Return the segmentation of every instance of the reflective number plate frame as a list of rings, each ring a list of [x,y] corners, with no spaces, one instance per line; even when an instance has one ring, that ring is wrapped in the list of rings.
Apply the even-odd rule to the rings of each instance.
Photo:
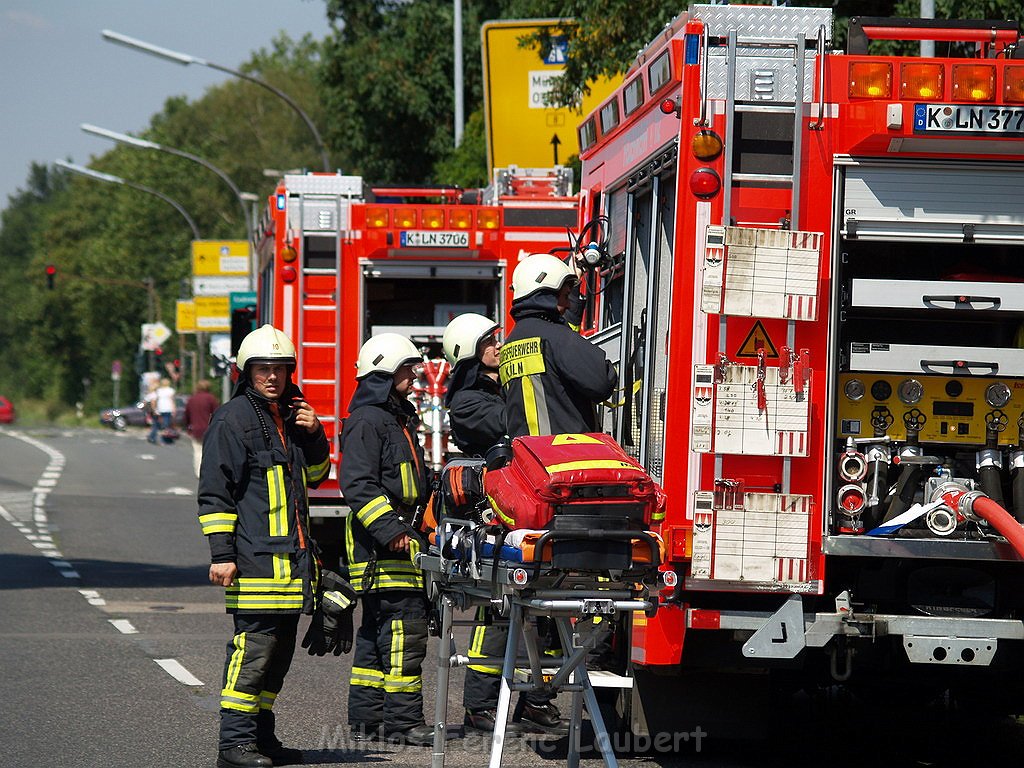
[[[915,134],[961,134],[1014,136],[1024,136],[1024,106],[961,104],[934,104],[920,103],[914,105],[913,130]]]
[[[400,247],[456,248],[469,248],[469,233],[465,231],[418,230],[400,231]]]

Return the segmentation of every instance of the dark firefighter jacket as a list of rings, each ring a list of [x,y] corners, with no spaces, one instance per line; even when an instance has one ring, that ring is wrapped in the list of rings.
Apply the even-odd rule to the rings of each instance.
[[[422,589],[422,575],[413,563],[417,540],[412,525],[416,507],[428,500],[430,489],[425,470],[424,456],[416,434],[417,421],[413,405],[393,392],[393,377],[385,374],[371,374],[359,382],[349,407],[350,415],[344,420],[340,440],[341,452],[340,485],[346,504],[352,509],[346,520],[346,550],[350,582],[357,593],[394,589]],[[408,534],[414,541],[409,553],[391,551],[387,545],[399,534]]]
[[[553,292],[541,290],[513,304],[511,313],[516,323],[500,352],[500,378],[506,397],[506,424],[509,436],[598,432],[595,404],[608,399],[615,389],[618,374],[601,349],[580,336],[566,324],[557,311],[557,297]]]
[[[446,405],[448,409],[452,436],[459,449],[467,456],[484,456],[489,449],[505,437],[505,405],[503,393],[500,383],[487,375],[477,359],[460,362],[456,367],[446,395]]]
[[[302,393],[291,383],[279,400],[285,439],[283,443],[271,410],[271,403],[246,384],[236,388],[235,395],[214,413],[205,437],[198,493],[198,519],[211,547],[211,562],[236,562],[239,574],[234,584],[226,588],[227,612],[311,612],[319,578],[319,565],[309,537],[309,520],[306,487],[316,487],[329,473],[329,445],[322,428],[312,435],[295,425],[288,405]]]

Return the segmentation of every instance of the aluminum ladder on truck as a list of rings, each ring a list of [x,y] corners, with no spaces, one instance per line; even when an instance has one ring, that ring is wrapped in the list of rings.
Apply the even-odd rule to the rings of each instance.
[[[784,186],[790,189],[790,210],[786,220],[775,222],[735,222],[738,226],[798,230],[801,206],[801,164],[805,105],[813,103],[815,57],[818,58],[822,92],[819,96],[817,121],[809,126],[815,130],[822,129],[824,112],[823,91],[826,47],[831,40],[832,12],[827,8],[793,8],[782,6],[737,6],[701,5],[696,15],[704,22],[700,116],[693,121],[697,127],[711,128],[713,120],[711,100],[724,101],[724,141],[723,200],[722,226],[732,226],[732,196],[734,183],[772,187]],[[790,172],[747,172],[736,169],[737,145],[745,139],[741,133],[744,116],[773,115],[789,116],[792,142]],[[786,141],[783,124],[764,120],[758,128],[779,133],[765,137],[769,141]],[[724,355],[727,348],[726,315],[719,316],[719,354]],[[795,341],[795,322],[787,322],[787,346],[792,349]],[[721,454],[715,454],[715,476],[721,476],[723,467]],[[784,490],[788,491],[790,459],[785,458]],[[808,47],[809,39],[817,41],[814,51]]]
[[[725,126],[723,139],[726,150],[723,184],[723,225],[730,225],[732,189],[734,182],[775,186],[784,185],[791,189],[790,222],[781,228],[797,229],[801,202],[800,165],[805,104],[812,102],[814,55],[823,55],[831,36],[832,17],[830,9],[753,6],[699,6],[698,17],[705,23],[701,80],[701,114],[695,121],[697,127],[711,128],[712,118],[710,100],[724,100]],[[792,165],[789,173],[755,173],[736,171],[735,164],[737,143],[742,138],[736,130],[745,114],[789,114],[792,119]],[[779,225],[779,222],[737,222],[741,224]],[[767,136],[768,141],[786,141],[786,136]],[[712,38],[726,41],[725,47],[710,44]],[[808,40],[816,40],[816,51],[808,47]]]

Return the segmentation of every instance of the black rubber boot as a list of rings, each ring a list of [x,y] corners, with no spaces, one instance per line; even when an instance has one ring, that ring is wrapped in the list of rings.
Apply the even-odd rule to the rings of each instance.
[[[513,720],[521,723],[525,729],[532,732],[551,733],[568,733],[568,721],[562,718],[558,709],[553,703],[539,704],[532,704],[520,698]]]
[[[255,743],[247,743],[219,751],[217,762],[217,768],[272,768],[274,764],[271,759],[259,752]]]
[[[494,731],[496,723],[496,708],[473,711],[467,711],[464,720],[464,726],[482,732],[490,733]],[[523,728],[521,724],[510,720],[506,725],[505,732],[508,734],[515,734],[523,732]]]
[[[432,746],[434,742],[434,728],[424,723],[402,730],[387,732],[387,739],[389,743],[402,744],[413,746]]]

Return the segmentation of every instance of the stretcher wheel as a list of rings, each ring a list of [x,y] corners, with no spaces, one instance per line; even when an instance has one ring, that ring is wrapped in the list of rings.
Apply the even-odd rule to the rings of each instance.
[[[655,617],[657,613],[659,606],[659,601],[656,595],[654,598],[650,600],[650,608],[645,609],[645,613],[646,617],[650,619]]]

